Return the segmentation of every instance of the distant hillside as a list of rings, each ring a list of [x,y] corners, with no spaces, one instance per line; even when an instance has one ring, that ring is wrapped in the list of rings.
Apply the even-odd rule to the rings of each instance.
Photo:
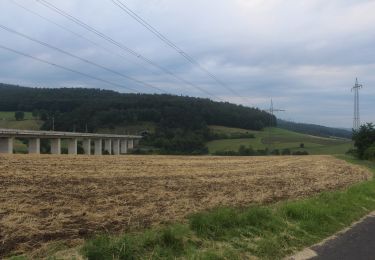
[[[313,124],[297,123],[278,119],[277,122],[278,127],[283,129],[290,130],[296,132],[307,134],[324,137],[335,137],[346,138],[351,139],[352,133],[351,131],[343,129],[338,128],[334,128],[318,125]]]
[[[19,87],[19,86],[0,84],[0,111],[24,111],[32,112],[44,122],[42,128],[48,130],[52,129],[52,122],[54,121],[55,130],[70,131],[86,131],[95,132],[101,129],[113,129],[123,126],[127,126],[144,122],[154,123],[155,131],[143,141],[147,144],[161,149],[167,153],[201,153],[206,152],[205,142],[210,139],[210,132],[207,125],[218,125],[248,129],[259,130],[265,127],[272,126],[276,123],[276,119],[270,120],[270,115],[266,112],[255,108],[251,108],[224,102],[216,102],[208,99],[162,94],[125,94],[107,90],[78,88],[62,88],[56,89]]]
[[[149,121],[158,123],[165,127],[194,129],[209,124],[258,130],[270,125],[269,114],[261,110],[223,102],[217,102],[207,99],[171,95],[129,94],[123,94],[113,91],[95,89],[73,88],[47,89],[43,88],[29,88],[0,84],[0,111],[30,111],[39,110],[44,117],[55,117],[55,129],[60,130],[72,130],[73,125],[77,131],[84,131],[87,123],[89,130],[94,131],[99,128],[108,127],[115,125],[133,123],[139,121]],[[46,120],[43,128],[50,129],[50,120]]]

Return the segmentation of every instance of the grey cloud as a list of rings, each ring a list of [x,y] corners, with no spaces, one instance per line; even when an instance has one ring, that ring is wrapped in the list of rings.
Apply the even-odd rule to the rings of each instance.
[[[128,5],[229,86],[245,98],[237,97],[191,65],[120,10],[109,1],[89,0],[47,0],[68,12],[182,77],[226,100],[264,108],[268,108],[270,98],[274,99],[276,105],[288,111],[279,117],[293,120],[335,126],[350,127],[352,115],[352,94],[350,90],[357,75],[365,86],[361,92],[362,120],[374,121],[375,95],[374,85],[375,53],[375,1],[341,0],[326,1],[322,0],[268,0],[237,0],[201,1],[181,0],[177,1],[163,0],[125,1]],[[113,55],[28,13],[12,4],[10,0],[2,0],[0,4],[0,23],[73,53],[149,83],[162,87],[169,93],[206,97],[206,95],[155,69],[91,34],[62,17],[58,16],[33,0],[15,0],[29,8],[111,50]],[[73,86],[106,88],[126,92],[126,90],[108,85],[67,72],[0,50],[0,81],[33,86]],[[138,88],[142,92],[154,92],[122,78],[0,30],[0,44],[31,54],[116,83]]]

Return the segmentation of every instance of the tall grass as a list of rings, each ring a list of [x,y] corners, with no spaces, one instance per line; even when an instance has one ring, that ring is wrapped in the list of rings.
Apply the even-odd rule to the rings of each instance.
[[[114,237],[106,235],[95,238],[86,242],[82,252],[89,259],[174,259],[178,258],[197,259],[241,259],[255,256],[264,259],[280,259],[302,248],[313,244],[342,229],[371,211],[375,210],[375,179],[352,186],[344,191],[325,192],[311,198],[295,201],[288,201],[266,206],[253,206],[246,208],[220,208],[192,215],[188,219],[188,223],[157,228],[138,233],[125,234],[119,237]],[[375,173],[375,163],[361,162],[368,167]],[[360,163],[351,159],[352,162]]]
[[[84,255],[89,259],[142,259],[147,255],[153,258],[167,258],[171,256],[177,257],[187,253],[188,251],[195,247],[194,243],[188,239],[186,239],[189,235],[190,231],[187,226],[181,225],[173,225],[156,230],[149,230],[141,233],[133,234],[126,234],[116,238],[105,235],[98,236],[94,239],[87,242],[83,248]]]

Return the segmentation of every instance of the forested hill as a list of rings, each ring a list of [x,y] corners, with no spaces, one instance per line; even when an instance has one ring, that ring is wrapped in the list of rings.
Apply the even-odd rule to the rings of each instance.
[[[351,139],[352,135],[352,132],[344,129],[335,128],[327,127],[319,125],[312,124],[298,123],[282,120],[278,119],[277,122],[278,127],[281,128],[296,132],[313,135],[317,136],[328,137],[338,137]]]
[[[270,124],[269,114],[261,110],[228,103],[216,102],[206,99],[181,96],[148,94],[123,94],[112,91],[95,89],[73,88],[48,89],[42,88],[29,88],[0,84],[0,111],[39,111],[45,117],[55,116],[55,129],[60,130],[70,130],[74,124],[77,131],[84,131],[86,123],[90,131],[94,131],[98,128],[141,121],[149,121],[157,123],[164,127],[173,128],[195,129],[212,124],[258,130]],[[49,120],[46,120],[44,128],[49,129]]]
[[[205,142],[212,138],[208,125],[218,125],[256,130],[275,124],[277,119],[271,119],[268,113],[258,109],[246,107],[225,102],[217,102],[207,99],[171,95],[143,94],[124,94],[113,91],[95,89],[73,88],[48,89],[44,88],[31,88],[0,84],[0,111],[29,111],[40,117],[44,122],[42,128],[48,130],[52,129],[52,117],[55,123],[55,130],[68,131],[86,131],[95,132],[101,128],[111,128],[116,126],[136,124],[141,121],[153,122],[156,126],[155,132],[144,139],[147,144],[156,147],[166,153],[206,153]]]

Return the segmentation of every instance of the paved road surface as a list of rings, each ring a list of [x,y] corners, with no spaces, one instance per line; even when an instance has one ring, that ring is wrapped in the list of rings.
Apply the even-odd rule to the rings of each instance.
[[[318,260],[329,260],[333,259],[346,260],[375,260],[375,216],[373,213],[363,221],[357,224],[352,228],[346,232],[340,235],[336,238],[327,242],[322,245],[314,246],[311,249],[316,252],[317,256],[312,258]]]

